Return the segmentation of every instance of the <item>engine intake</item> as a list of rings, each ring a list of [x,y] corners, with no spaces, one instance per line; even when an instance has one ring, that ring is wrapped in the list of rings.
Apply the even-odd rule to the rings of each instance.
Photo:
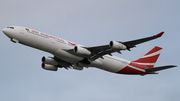
[[[52,58],[50,57],[42,57],[42,62],[46,64],[54,65],[57,66],[58,64],[58,62]]]
[[[43,65],[41,65],[43,69],[48,70],[55,71],[59,70],[58,69],[56,66],[43,63],[41,64]]]
[[[128,48],[126,46],[121,43],[120,43],[116,41],[111,41],[109,44],[109,45],[112,49],[119,50],[126,50]]]

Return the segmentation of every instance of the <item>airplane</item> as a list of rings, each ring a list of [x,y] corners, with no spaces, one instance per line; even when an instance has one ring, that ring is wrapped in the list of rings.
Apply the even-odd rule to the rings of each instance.
[[[117,52],[121,54],[122,49],[123,50],[129,50],[139,44],[161,37],[164,33],[165,32],[161,32],[157,34],[152,36],[134,40],[121,42],[119,41],[112,41],[111,40],[109,44],[101,45],[97,46],[87,47],[56,37],[25,27],[15,26],[9,26],[9,27],[2,29],[3,33],[8,37],[9,37],[12,42],[17,43],[18,43],[38,49],[52,54],[53,56],[54,57],[49,57],[43,56],[42,59],[42,65],[41,65],[43,69],[53,71],[57,71],[59,67],[60,68],[64,68],[67,69],[72,68],[76,70],[83,70],[84,67],[88,68],[89,67],[93,67],[101,69],[110,72],[119,74],[136,75],[157,74],[158,74],[158,71],[174,67],[177,67],[174,65],[169,65],[157,67],[154,67],[155,64],[163,48],[156,46],[142,57],[138,59],[133,61],[129,61],[112,55],[112,53]]]

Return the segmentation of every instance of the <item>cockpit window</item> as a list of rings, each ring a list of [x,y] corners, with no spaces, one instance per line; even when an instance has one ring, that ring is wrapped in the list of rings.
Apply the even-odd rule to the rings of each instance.
[[[14,29],[14,27],[8,27],[6,28]]]

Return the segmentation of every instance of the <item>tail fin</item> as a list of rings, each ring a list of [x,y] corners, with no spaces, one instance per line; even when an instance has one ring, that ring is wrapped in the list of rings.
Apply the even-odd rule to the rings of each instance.
[[[148,67],[149,68],[153,68],[162,50],[162,48],[157,46],[155,46],[155,47],[142,57],[137,60],[131,62],[134,62],[140,65],[144,65]]]

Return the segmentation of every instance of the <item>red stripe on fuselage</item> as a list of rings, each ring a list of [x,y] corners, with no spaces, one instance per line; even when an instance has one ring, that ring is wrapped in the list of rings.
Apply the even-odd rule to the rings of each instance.
[[[147,73],[139,70],[137,70],[128,66],[127,66],[118,72],[116,73],[125,74],[145,74]]]
[[[151,67],[149,66],[143,65],[132,62],[128,65],[130,66],[127,66],[118,72],[116,73],[125,74],[146,74],[146,72],[144,71],[140,71],[145,69],[145,67]],[[133,66],[135,68],[132,68]],[[137,70],[140,69],[142,70]],[[130,67],[131,65],[132,67]],[[136,68],[138,69],[135,69]]]
[[[155,66],[150,64],[149,66],[148,64],[146,65],[136,63],[132,63],[134,64],[134,66],[140,67],[138,66],[143,67],[142,69],[145,67],[152,68]]]
[[[76,44],[71,42],[67,42],[70,44],[74,46],[78,45]]]

